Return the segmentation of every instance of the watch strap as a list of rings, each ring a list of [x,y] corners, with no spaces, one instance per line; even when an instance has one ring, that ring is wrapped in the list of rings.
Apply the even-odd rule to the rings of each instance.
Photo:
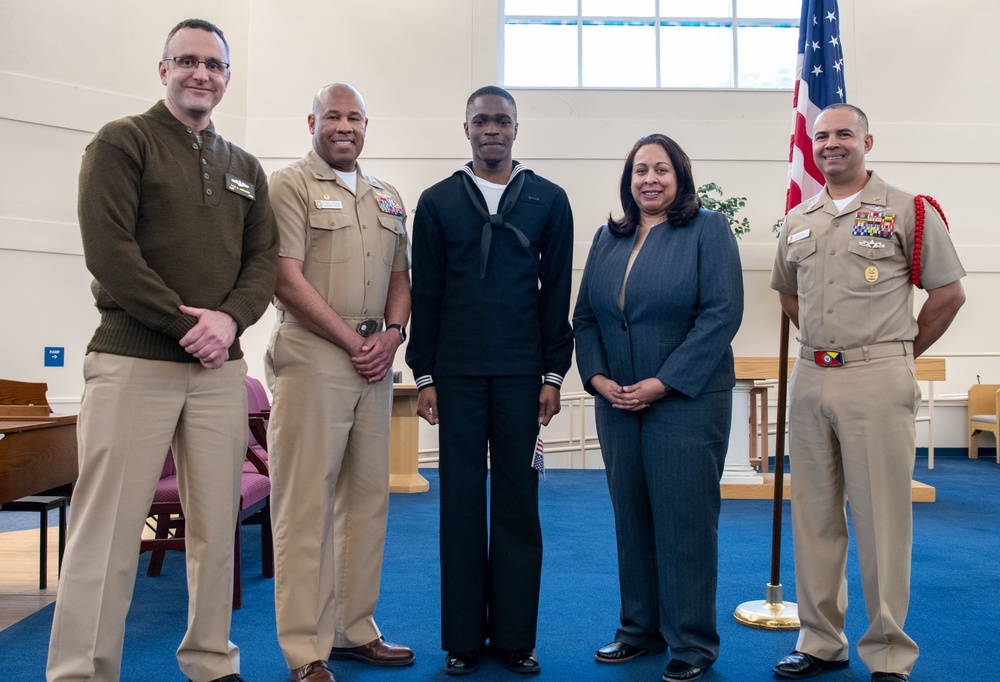
[[[406,338],[406,333],[405,328],[400,324],[396,323],[394,324],[390,324],[386,326],[386,330],[391,329],[396,329],[400,336],[401,342],[405,342]]]

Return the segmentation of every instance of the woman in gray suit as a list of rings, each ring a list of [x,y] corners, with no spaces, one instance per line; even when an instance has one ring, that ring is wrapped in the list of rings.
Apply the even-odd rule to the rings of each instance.
[[[671,658],[662,677],[665,682],[696,680],[716,660],[720,644],[716,627],[717,539],[721,477],[728,445],[735,374],[731,342],[739,328],[743,310],[742,273],[736,241],[725,216],[700,207],[687,154],[669,137],[656,134],[640,138],[627,156],[620,183],[623,216],[598,229],[586,263],[574,316],[577,362],[586,390],[596,396],[596,420],[616,522],[621,600],[620,624],[613,642],[597,650],[598,662],[617,663],[670,648]]]

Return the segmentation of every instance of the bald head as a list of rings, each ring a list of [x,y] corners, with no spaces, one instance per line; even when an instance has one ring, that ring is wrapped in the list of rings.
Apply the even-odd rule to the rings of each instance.
[[[313,100],[312,109],[313,116],[316,116],[321,108],[332,95],[342,95],[353,96],[357,101],[360,106],[360,111],[363,118],[366,118],[366,110],[363,98],[359,92],[351,85],[342,83],[332,83],[318,90]]]

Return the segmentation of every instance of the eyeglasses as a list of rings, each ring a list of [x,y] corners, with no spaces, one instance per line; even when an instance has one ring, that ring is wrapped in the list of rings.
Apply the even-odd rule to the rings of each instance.
[[[215,75],[223,75],[228,69],[230,65],[227,63],[212,59],[204,60],[199,60],[192,56],[180,56],[176,57],[166,57],[163,61],[173,61],[176,67],[188,71],[192,71],[197,69],[200,64],[204,64],[209,73]]]

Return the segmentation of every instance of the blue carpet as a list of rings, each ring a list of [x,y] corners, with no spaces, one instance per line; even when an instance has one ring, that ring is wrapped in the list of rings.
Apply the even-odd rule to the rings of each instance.
[[[911,607],[906,630],[924,647],[911,681],[992,680],[1000,658],[996,617],[1000,594],[1000,576],[997,510],[1000,506],[1000,468],[990,459],[938,458],[934,471],[927,471],[918,460],[917,479],[937,488],[937,503],[914,505],[915,532]],[[619,607],[613,521],[603,472],[555,470],[539,485],[545,550],[537,648],[543,668],[541,680],[658,681],[668,656],[645,657],[624,665],[604,665],[593,662],[593,650],[613,638]],[[451,679],[440,671],[444,656],[439,647],[438,492],[436,470],[422,470],[432,485],[429,494],[392,495],[380,602],[376,618],[387,639],[414,647],[418,662],[409,669],[379,669],[352,662],[332,664],[339,682],[394,682]],[[722,646],[720,659],[703,680],[745,682],[772,681],[771,665],[794,647],[796,633],[754,630],[735,623],[731,613],[742,601],[763,599],[769,574],[771,501],[725,500],[720,523],[720,569],[718,615]],[[127,626],[122,680],[182,681],[173,655],[186,623],[186,598],[182,555],[169,552],[160,579],[145,576],[146,558],[141,561],[135,595]],[[234,613],[232,638],[242,649],[243,676],[250,682],[281,682],[288,677],[275,635],[272,581],[259,577],[259,530],[248,526],[244,538],[244,608]],[[0,679],[30,682],[44,680],[44,664],[52,613],[51,606],[0,633]],[[850,588],[847,633],[853,643],[864,632],[866,621],[854,547],[848,562]],[[788,502],[785,506],[782,576],[786,601],[795,601]],[[850,669],[823,675],[824,682],[868,681],[869,675],[853,649]],[[491,657],[471,680],[515,679]],[[972,662],[958,672],[954,666]]]

